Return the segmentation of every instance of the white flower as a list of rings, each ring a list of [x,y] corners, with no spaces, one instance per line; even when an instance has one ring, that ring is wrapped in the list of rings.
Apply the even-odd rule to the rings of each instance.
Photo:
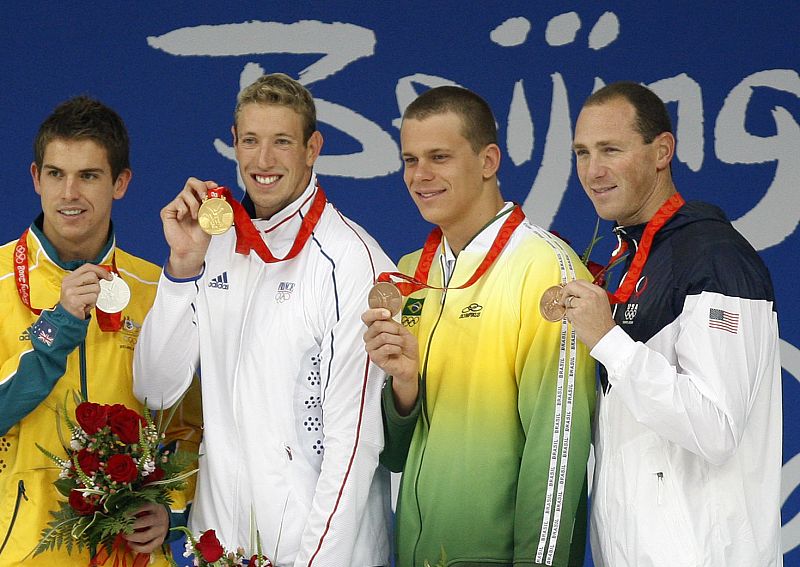
[[[144,462],[141,469],[142,476],[147,476],[155,471],[156,465],[153,459],[151,458]]]

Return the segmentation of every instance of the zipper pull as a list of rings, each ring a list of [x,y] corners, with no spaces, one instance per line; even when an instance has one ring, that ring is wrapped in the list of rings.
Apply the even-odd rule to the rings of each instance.
[[[292,461],[293,459],[292,449],[287,444],[285,447],[286,454],[287,453],[289,461]]]

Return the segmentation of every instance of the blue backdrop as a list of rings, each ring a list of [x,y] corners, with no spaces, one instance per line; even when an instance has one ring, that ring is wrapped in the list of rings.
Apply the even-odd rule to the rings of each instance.
[[[445,2],[242,2],[213,4],[193,2],[20,3],[3,8],[2,106],[5,201],[0,211],[1,241],[15,240],[40,209],[29,178],[32,140],[39,124],[60,100],[86,92],[116,108],[127,122],[132,137],[134,178],[129,191],[113,210],[119,242],[130,251],[160,264],[167,255],[157,211],[178,192],[189,175],[237,186],[229,132],[237,90],[263,72],[282,71],[299,78],[315,94],[325,145],[317,169],[328,195],[343,212],[367,228],[394,259],[420,245],[431,227],[421,220],[404,187],[399,156],[399,116],[418,91],[439,84],[460,84],[481,93],[495,110],[504,154],[500,177],[505,198],[521,202],[532,220],[567,237],[580,252],[591,237],[596,217],[576,178],[570,146],[572,127],[583,100],[600,84],[628,78],[649,85],[669,102],[679,143],[673,174],[684,197],[719,203],[763,256],[775,281],[782,340],[784,418],[783,539],[786,565],[800,565],[800,493],[800,431],[795,418],[800,399],[800,302],[797,297],[800,203],[797,192],[800,175],[800,12],[797,1],[704,3],[606,2]],[[604,239],[593,257],[598,261],[610,250],[611,238]]]

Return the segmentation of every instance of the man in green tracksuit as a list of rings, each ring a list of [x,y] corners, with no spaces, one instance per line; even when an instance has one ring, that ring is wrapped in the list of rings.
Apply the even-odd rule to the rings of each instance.
[[[582,565],[585,536],[586,467],[595,399],[595,365],[566,320],[550,322],[540,315],[540,299],[547,288],[590,276],[573,251],[562,241],[527,220],[519,207],[502,199],[496,176],[500,161],[494,118],[487,104],[473,92],[457,87],[440,87],[425,92],[405,110],[401,131],[405,183],[424,218],[438,226],[423,249],[403,258],[398,267],[414,281],[402,290],[408,294],[399,324],[383,308],[371,309],[362,316],[368,328],[364,338],[370,357],[390,375],[383,398],[386,444],[382,460],[391,470],[403,472],[397,511],[397,566],[408,567],[437,562],[443,549],[449,565]]]

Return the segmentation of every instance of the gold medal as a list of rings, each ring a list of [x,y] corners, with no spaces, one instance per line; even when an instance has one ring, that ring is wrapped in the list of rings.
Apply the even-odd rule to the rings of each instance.
[[[384,308],[390,311],[392,317],[399,313],[402,305],[402,296],[398,288],[393,284],[389,282],[378,282],[372,288],[369,293],[368,300],[369,307],[372,309],[377,308]]]
[[[232,225],[234,217],[232,206],[224,198],[218,197],[213,197],[204,200],[200,206],[198,213],[198,221],[202,230],[210,235],[217,235],[225,233]]]
[[[562,286],[552,286],[545,290],[540,300],[540,312],[544,319],[551,322],[556,322],[562,320],[566,313],[566,307],[560,303],[559,299],[561,294]]]

